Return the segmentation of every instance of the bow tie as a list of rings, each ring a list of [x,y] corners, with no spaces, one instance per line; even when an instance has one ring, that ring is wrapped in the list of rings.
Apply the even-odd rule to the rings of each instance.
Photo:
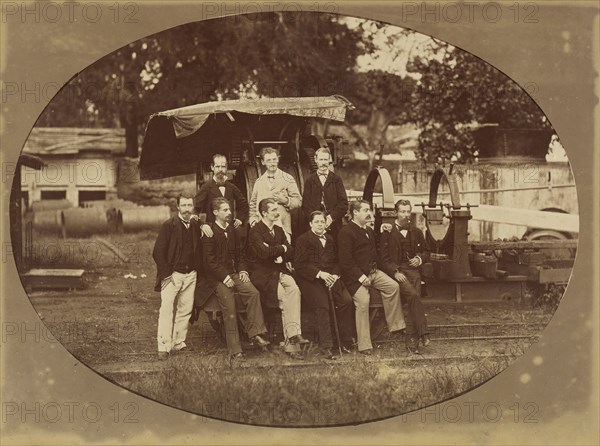
[[[409,229],[409,225],[403,226],[396,224],[396,228],[400,231],[403,230],[407,230]]]
[[[223,182],[216,182],[217,186],[220,187],[225,187],[225,184],[227,183]]]
[[[268,179],[273,179],[276,177],[272,176],[267,176]]]
[[[191,220],[189,220],[187,221],[181,218],[180,217],[180,220],[186,227],[191,224],[190,223]]]
[[[328,175],[328,173],[319,173],[318,175],[320,176],[327,177]]]

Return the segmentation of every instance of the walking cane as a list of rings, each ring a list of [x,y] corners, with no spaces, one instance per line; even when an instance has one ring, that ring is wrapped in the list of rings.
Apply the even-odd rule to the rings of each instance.
[[[333,315],[334,325],[336,336],[338,343],[338,347],[340,355],[340,358],[342,355],[341,342],[337,320],[336,312],[335,310],[335,306],[332,293],[331,288],[327,287],[329,300],[332,310]]]

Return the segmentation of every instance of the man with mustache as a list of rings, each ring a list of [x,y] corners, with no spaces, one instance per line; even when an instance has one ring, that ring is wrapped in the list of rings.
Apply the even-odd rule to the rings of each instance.
[[[246,331],[251,341],[262,348],[268,347],[269,343],[263,336],[267,331],[264,321],[259,293],[250,280],[241,237],[229,222],[231,218],[231,212],[229,202],[223,197],[213,198],[212,207],[215,221],[210,224],[213,236],[202,238],[205,276],[200,281],[197,294],[198,306],[202,306],[207,299],[214,293],[222,310],[225,329],[225,337],[231,360],[244,361],[238,330],[235,292],[246,309],[247,315]]]
[[[305,218],[308,219],[313,211],[319,210],[325,212],[326,216],[325,227],[336,241],[338,233],[342,226],[342,220],[348,209],[348,201],[346,191],[341,177],[329,170],[329,167],[332,161],[331,153],[327,147],[321,147],[315,151],[315,162],[317,166],[317,171],[309,176],[305,181],[302,199],[302,208]]]
[[[197,221],[191,218],[194,207],[193,200],[194,193],[188,192],[182,192],[177,198],[178,215],[171,218],[164,222],[159,232],[153,251],[153,257],[157,267],[157,274],[155,290],[161,292],[161,304],[159,312],[157,338],[159,359],[167,359],[170,352],[180,350],[186,347],[185,340],[187,335],[189,319],[192,313],[197,276],[202,261],[200,244],[201,232]]]
[[[369,310],[370,299],[369,288],[372,287],[380,291],[387,325],[390,332],[397,332],[406,328],[400,300],[399,285],[377,267],[378,256],[374,230],[367,225],[372,219],[370,203],[365,200],[351,202],[349,208],[351,221],[340,230],[338,237],[338,256],[343,280],[355,303],[356,327],[359,353],[371,355],[373,350],[370,333]]]
[[[198,214],[203,213],[206,215],[206,222],[200,227],[205,236],[212,237],[213,233],[210,224],[216,220],[211,207],[212,202],[215,198],[224,197],[233,206],[232,210],[233,218],[233,227],[237,229],[247,221],[249,213],[249,206],[247,200],[237,186],[228,180],[227,173],[228,165],[226,155],[219,154],[215,154],[212,159],[211,169],[213,172],[213,177],[202,185],[199,190],[194,199],[195,212]]]
[[[419,353],[419,341],[424,346],[430,344],[428,327],[423,305],[420,298],[421,292],[421,276],[419,266],[429,259],[429,253],[427,249],[424,236],[420,229],[410,226],[412,207],[410,200],[400,199],[395,203],[396,219],[390,231],[381,231],[379,250],[382,270],[397,281],[400,287],[401,298],[408,306],[409,322],[407,326],[405,339],[407,351],[414,353]]]
[[[282,228],[276,224],[280,217],[279,211],[280,207],[274,198],[267,198],[260,201],[258,207],[262,218],[250,230],[248,240],[248,257],[251,269],[251,279],[256,288],[260,291],[264,307],[269,308],[279,308],[281,312],[286,351],[292,359],[305,359],[300,353],[299,345],[309,343],[301,334],[301,298],[300,291],[291,273],[291,267],[290,263],[294,256],[294,249],[290,244]]]

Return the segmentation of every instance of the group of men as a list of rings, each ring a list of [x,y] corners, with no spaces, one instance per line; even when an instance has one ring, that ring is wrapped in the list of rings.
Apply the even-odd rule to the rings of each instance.
[[[244,327],[251,342],[265,348],[269,345],[263,310],[272,308],[281,310],[285,350],[292,359],[304,360],[299,346],[310,342],[302,335],[301,306],[306,305],[314,312],[319,351],[326,359],[334,359],[330,316],[334,317],[339,328],[338,341],[340,350],[350,353],[356,344],[358,353],[372,355],[369,318],[370,288],[378,290],[381,296],[388,329],[392,334],[405,332],[406,346],[410,352],[418,353],[419,344],[429,344],[427,324],[420,296],[421,281],[419,267],[427,258],[424,237],[420,230],[410,225],[411,203],[405,200],[396,202],[397,218],[393,226],[382,231],[378,245],[369,223],[373,219],[370,204],[365,201],[348,202],[342,179],[330,170],[331,154],[326,147],[315,152],[317,171],[306,179],[302,196],[293,177],[279,168],[279,152],[266,146],[260,154],[266,172],[256,180],[249,203],[239,189],[227,179],[227,161],[225,155],[215,154],[211,167],[214,176],[202,186],[197,194],[184,193],[177,198],[178,215],[162,224],[153,252],[157,268],[156,290],[161,292],[157,337],[159,358],[164,359],[171,353],[186,347],[185,339],[194,304],[201,305],[213,295],[217,298],[223,314],[227,347],[232,360],[244,360],[237,323],[236,294],[248,314]],[[300,208],[308,223],[308,230],[291,241],[292,228],[290,210]],[[409,323],[405,323],[401,297],[408,307]],[[246,238],[240,229],[247,222],[250,227]],[[198,214],[206,214],[205,223],[199,225]],[[347,212],[351,222],[344,225],[343,219]]]

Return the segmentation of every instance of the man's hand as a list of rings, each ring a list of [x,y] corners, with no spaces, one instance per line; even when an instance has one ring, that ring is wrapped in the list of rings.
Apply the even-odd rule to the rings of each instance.
[[[392,225],[388,223],[382,223],[380,229],[381,234],[383,231],[391,232],[392,228]]]
[[[407,282],[407,280],[406,276],[402,273],[397,271],[396,273],[395,271],[394,277],[399,283],[403,283]]]
[[[190,220],[200,221],[199,220],[199,218],[197,214],[193,214],[190,216]]]
[[[278,204],[285,206],[289,203],[289,197],[281,191],[276,191],[278,192],[274,192],[272,197],[276,200]]]
[[[240,227],[242,224],[241,220],[240,220],[236,218],[234,221],[233,225],[236,229]]]
[[[258,218],[254,217],[250,217],[249,221],[250,227],[254,227],[254,226],[259,220]]]
[[[328,228],[329,228],[333,221],[331,215],[327,215],[326,218],[325,227]]]
[[[207,237],[211,238],[214,235],[212,230],[210,226],[208,224],[204,224],[201,226],[201,230],[203,234]]]
[[[224,282],[225,285],[229,288],[233,288],[234,286],[234,282],[230,276],[228,276]]]
[[[239,273],[239,277],[241,281],[245,283],[250,282],[249,274],[245,271],[243,271]]]
[[[362,283],[363,286],[365,287],[369,287],[371,286],[371,282],[369,278],[367,277]]]
[[[410,258],[409,262],[408,262],[411,267],[418,267],[421,263],[421,259],[418,257],[416,256],[411,259]]]
[[[331,274],[324,271],[320,271],[319,274],[319,278],[324,281],[326,286],[330,288],[335,282],[336,279],[334,275]]]

